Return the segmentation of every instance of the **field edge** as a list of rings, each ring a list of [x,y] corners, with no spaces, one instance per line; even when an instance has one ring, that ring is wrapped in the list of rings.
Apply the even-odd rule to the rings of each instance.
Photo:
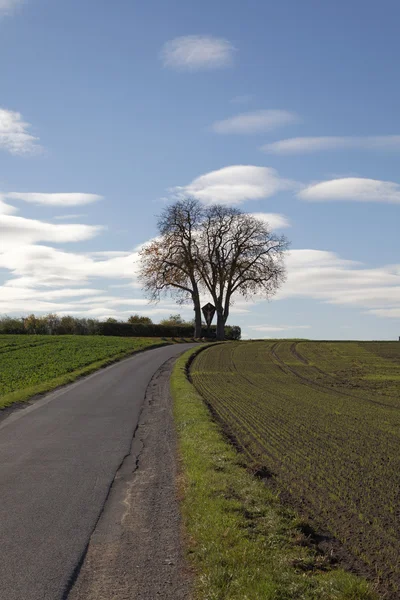
[[[246,469],[242,457],[226,439],[218,423],[214,421],[203,399],[187,378],[187,366],[194,356],[208,347],[192,349],[177,360],[171,378],[174,415],[177,431],[180,466],[179,489],[187,554],[195,573],[195,593],[198,600],[225,598],[231,600],[288,599],[305,600],[373,600],[377,597],[368,583],[363,579],[334,567],[309,544],[304,525],[293,512],[283,508],[275,494]]]

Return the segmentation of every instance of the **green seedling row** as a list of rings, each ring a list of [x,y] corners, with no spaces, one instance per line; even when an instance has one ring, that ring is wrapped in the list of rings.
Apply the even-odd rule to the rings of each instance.
[[[0,407],[5,406],[13,400],[25,399],[23,390],[30,390],[35,391],[39,387],[51,382],[62,384],[66,382],[62,378],[91,366],[116,360],[139,350],[162,343],[161,339],[151,338],[140,338],[92,336],[84,336],[14,335],[2,335],[0,339]],[[53,386],[49,385],[48,390]]]
[[[230,343],[209,348],[198,356],[192,365],[191,373],[195,386],[236,441],[246,449],[246,455],[273,474],[274,483],[298,510],[313,521],[316,526],[331,533],[341,544],[351,565],[353,557],[392,599],[400,596],[400,342],[321,342],[284,340]]]

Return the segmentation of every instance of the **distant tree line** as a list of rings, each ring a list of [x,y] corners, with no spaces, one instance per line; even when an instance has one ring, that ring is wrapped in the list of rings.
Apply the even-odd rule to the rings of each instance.
[[[167,337],[188,338],[193,336],[193,322],[186,321],[178,314],[162,320],[158,323],[153,323],[149,317],[136,314],[131,316],[125,323],[114,318],[110,318],[105,321],[95,319],[74,317],[69,315],[61,316],[51,313],[43,316],[37,316],[33,314],[22,318],[6,316],[0,317],[0,334],[24,334],[47,335],[90,335],[154,337]],[[236,340],[241,339],[241,329],[237,326],[226,326],[225,339]],[[203,323],[200,337],[205,337],[207,332],[205,325]],[[211,335],[216,336],[216,328],[211,329]]]

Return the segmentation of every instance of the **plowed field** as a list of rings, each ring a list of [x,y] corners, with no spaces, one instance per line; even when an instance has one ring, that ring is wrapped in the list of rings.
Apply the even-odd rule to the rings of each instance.
[[[359,342],[263,341],[231,343],[211,347],[199,355],[192,365],[191,374],[196,387],[246,453],[250,462],[260,463],[272,476],[273,482],[287,499],[319,528],[328,532],[337,539],[349,564],[364,565],[366,574],[377,582],[380,590],[387,593],[386,598],[400,598],[400,342]]]

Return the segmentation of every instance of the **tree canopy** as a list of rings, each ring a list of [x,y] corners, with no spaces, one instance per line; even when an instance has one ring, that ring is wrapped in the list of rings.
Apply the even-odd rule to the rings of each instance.
[[[127,322],[131,324],[142,324],[149,325],[153,323],[152,319],[149,317],[137,314],[134,314],[129,317]]]
[[[141,278],[144,288],[151,300],[158,301],[162,293],[174,293],[179,303],[192,299],[195,312],[195,336],[201,329],[201,310],[200,293],[204,293],[214,301],[217,314],[217,339],[224,339],[224,329],[234,297],[239,295],[245,298],[257,296],[269,298],[274,295],[285,280],[284,258],[290,242],[283,236],[276,235],[265,221],[237,209],[217,204],[205,207],[197,199],[189,199],[179,201],[165,209],[158,221],[159,236],[143,249],[141,255]]]
[[[175,203],[164,210],[158,220],[158,230],[160,235],[149,244],[144,247],[141,253],[141,263],[140,276],[144,289],[151,300],[158,301],[162,294],[174,294],[180,304],[192,300],[195,313],[195,337],[201,337],[201,312],[199,288],[199,280],[200,276],[196,261],[197,252],[196,243],[196,236],[203,218],[203,206],[195,199],[187,199]]]

